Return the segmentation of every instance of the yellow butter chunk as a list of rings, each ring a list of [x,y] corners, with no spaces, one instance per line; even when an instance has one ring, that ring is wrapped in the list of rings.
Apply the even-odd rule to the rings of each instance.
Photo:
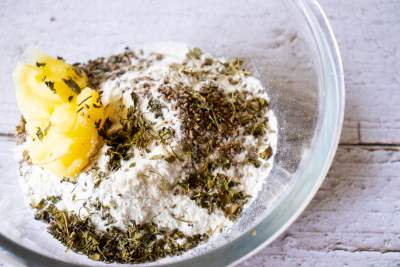
[[[26,122],[26,130],[28,138],[27,150],[33,164],[42,166],[59,177],[68,177],[73,180],[89,163],[91,157],[100,143],[101,139],[98,134],[98,130],[104,120],[104,109],[98,92],[88,87],[88,80],[85,74],[76,70],[72,65],[66,63],[62,60],[45,55],[38,55],[32,64],[19,63],[14,73],[14,81],[16,85],[16,95],[19,108]]]

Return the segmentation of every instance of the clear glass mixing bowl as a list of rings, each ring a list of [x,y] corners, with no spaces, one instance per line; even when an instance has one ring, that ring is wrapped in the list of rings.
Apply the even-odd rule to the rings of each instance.
[[[33,220],[33,212],[24,204],[17,178],[17,164],[13,157],[15,145],[14,128],[19,116],[15,101],[13,84],[11,74],[23,51],[30,47],[38,47],[53,55],[61,55],[69,61],[79,61],[120,51],[126,46],[139,47],[145,43],[164,41],[174,41],[187,43],[219,56],[239,56],[245,58],[251,68],[267,88],[272,100],[271,105],[278,119],[279,129],[278,151],[274,168],[256,202],[252,204],[234,229],[211,246],[199,248],[183,257],[168,259],[155,265],[194,266],[218,266],[229,265],[255,252],[272,241],[289,226],[304,209],[319,188],[329,168],[337,146],[341,129],[344,109],[344,87],[341,61],[335,40],[325,16],[315,0],[251,0],[229,1],[210,0],[194,1],[92,1],[88,0],[70,1],[19,1],[5,0],[0,2],[0,28],[2,32],[0,43],[0,119],[0,258],[15,265],[44,266],[100,265],[67,250],[47,234],[43,224]]]

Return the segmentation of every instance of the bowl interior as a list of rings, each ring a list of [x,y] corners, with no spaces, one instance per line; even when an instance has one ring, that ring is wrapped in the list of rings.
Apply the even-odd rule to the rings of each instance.
[[[1,57],[0,70],[0,118],[0,197],[0,234],[29,249],[52,258],[77,264],[100,265],[68,251],[46,233],[44,225],[33,220],[33,213],[24,203],[17,177],[17,164],[13,157],[15,146],[14,131],[19,115],[16,104],[12,79],[12,72],[17,61],[21,59],[26,49],[37,47],[53,55],[61,55],[70,62],[80,61],[121,51],[124,47],[139,48],[145,44],[168,41],[188,43],[218,56],[232,57],[236,56],[244,58],[250,68],[266,87],[271,99],[271,107],[277,116],[279,129],[278,148],[275,165],[256,201],[247,210],[234,228],[207,246],[201,246],[183,256],[194,266],[208,262],[210,266],[232,262],[267,239],[268,225],[273,223],[267,219],[286,212],[280,202],[293,198],[295,182],[307,183],[301,177],[309,166],[316,146],[322,146],[316,139],[322,128],[338,122],[325,122],[324,115],[329,107],[335,115],[335,107],[326,106],[327,82],[324,77],[326,71],[321,54],[321,41],[315,38],[315,27],[302,9],[309,9],[290,0],[250,1],[132,1],[115,1],[104,3],[81,0],[80,1],[34,2],[3,1],[0,5],[0,28],[4,31],[0,44]],[[179,257],[163,260],[160,264],[169,264],[183,259]],[[212,258],[216,252],[225,254],[225,259]],[[313,188],[319,179],[310,179],[308,187]],[[256,228],[258,235],[250,235],[249,231]],[[331,84],[332,90],[337,90],[337,85]],[[320,174],[319,169],[315,169],[315,177]],[[332,128],[336,135],[341,129]],[[202,254],[214,252],[208,257]],[[326,146],[327,151],[331,150],[331,146]]]

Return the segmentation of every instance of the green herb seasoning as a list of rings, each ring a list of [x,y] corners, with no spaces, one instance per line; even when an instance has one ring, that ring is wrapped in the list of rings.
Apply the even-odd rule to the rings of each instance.
[[[72,79],[71,78],[69,79],[63,79],[63,81],[74,93],[79,94],[80,94],[81,90],[80,86]]]
[[[109,133],[108,130],[112,125],[110,120],[107,119],[103,127],[99,132],[104,139],[105,143],[110,147],[107,152],[110,158],[108,164],[108,170],[113,171],[118,170],[121,166],[121,161],[130,159],[133,155],[130,151],[133,147],[137,147],[143,149],[147,148],[156,138],[156,134],[152,128],[151,124],[144,116],[141,112],[138,106],[134,107],[128,107],[127,116],[121,120],[122,127],[117,131]],[[135,98],[135,94],[132,94],[132,98]]]
[[[54,87],[54,82],[50,81],[45,81],[45,85],[52,91],[54,92],[52,93],[56,93],[56,91]]]
[[[187,55],[188,59],[194,59],[199,60],[202,54],[202,52],[200,48],[193,48],[192,51],[191,49]]]
[[[98,231],[95,225],[88,218],[82,219],[77,215],[73,214],[57,209],[53,203],[49,204],[47,200],[42,200],[39,204],[34,207],[37,211],[35,218],[38,220],[43,220],[49,224],[48,231],[57,239],[70,249],[78,253],[86,254],[90,259],[99,261],[123,263],[141,263],[156,260],[168,256],[181,254],[182,252],[194,247],[208,239],[208,233],[200,235],[187,236],[177,229],[172,230],[158,227],[155,223],[135,224],[134,222],[124,231],[113,226],[106,231]],[[97,209],[102,209],[101,203]]]
[[[36,66],[40,68],[40,67],[44,67],[46,64],[47,63],[36,62]]]
[[[40,127],[37,127],[36,130],[36,137],[40,140],[42,140],[44,136],[44,133]]]
[[[261,164],[257,156],[248,158],[243,162],[239,162],[234,158],[244,150],[241,139],[248,135],[258,138],[266,134],[266,115],[268,103],[265,99],[255,97],[248,91],[244,90],[228,93],[213,82],[215,78],[214,74],[199,67],[198,69],[191,67],[189,72],[187,66],[193,66],[192,61],[200,61],[201,51],[194,49],[188,53],[186,62],[179,66],[175,66],[176,76],[204,81],[198,91],[183,83],[174,83],[166,82],[159,90],[166,98],[175,101],[180,113],[184,137],[182,141],[182,149],[191,159],[186,168],[190,170],[185,178],[177,183],[174,190],[176,194],[187,194],[200,205],[212,212],[216,208],[223,210],[228,217],[233,219],[238,216],[247,200],[246,194],[238,188],[241,180],[236,177],[229,177],[222,173],[214,172],[219,169],[239,168],[244,164],[251,164],[259,168]],[[220,64],[221,68],[217,75],[218,79],[232,76],[245,71],[242,67],[243,62],[237,58]],[[200,66],[214,64],[209,59]]]
[[[184,180],[179,182],[175,188],[175,194],[188,194],[191,199],[195,200],[198,205],[205,208],[210,212],[212,212],[217,208],[221,209],[227,217],[234,219],[239,215],[242,210],[243,205],[247,202],[247,196],[242,191],[234,189],[239,185],[239,180],[225,175],[221,173],[214,175],[211,171],[213,167],[213,163],[208,163],[202,167],[200,171],[196,170],[188,174]]]
[[[73,64],[78,76],[86,73],[91,87],[96,88],[103,97],[113,95],[102,87],[107,80],[118,91],[119,99],[111,99],[107,107],[109,117],[94,123],[105,147],[100,155],[93,155],[94,161],[99,156],[103,158],[85,169],[86,176],[72,185],[67,176],[61,183],[69,189],[67,195],[49,196],[33,206],[37,211],[35,218],[48,223],[48,231],[68,248],[98,261],[124,263],[140,263],[153,261],[168,256],[177,255],[208,240],[210,236],[239,217],[247,203],[253,198],[244,179],[250,176],[244,170],[262,172],[273,156],[273,148],[268,141],[268,135],[271,131],[268,118],[268,100],[261,93],[253,92],[248,79],[254,79],[240,58],[226,59],[215,58],[197,48],[189,50],[184,60],[177,63],[167,63],[171,56],[158,53],[146,53],[140,50],[132,51],[127,49],[122,53],[105,58],[101,57],[82,64]],[[62,80],[74,93],[79,94],[82,88],[71,79]],[[79,210],[62,210],[64,200],[81,206]],[[77,113],[88,108],[89,96],[78,103]],[[17,131],[22,143],[25,129],[22,122]],[[48,130],[37,128],[36,137],[42,139]],[[46,86],[54,90],[54,82],[45,81]],[[38,62],[36,67],[45,67]],[[73,101],[72,94],[67,101]]]
[[[41,127],[36,127],[36,134],[35,134],[38,139],[41,140],[46,136],[49,129],[51,125],[50,124],[44,129],[39,128]]]
[[[154,114],[156,118],[161,117],[163,116],[162,111],[162,106],[160,102],[156,99],[152,97],[149,101],[148,104],[148,110],[154,113]]]

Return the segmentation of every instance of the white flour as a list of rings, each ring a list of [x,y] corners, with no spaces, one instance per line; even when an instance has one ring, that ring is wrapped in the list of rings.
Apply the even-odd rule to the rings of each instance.
[[[55,205],[60,209],[65,209],[84,217],[89,216],[100,229],[106,229],[106,222],[101,219],[101,214],[95,212],[87,203],[98,201],[110,208],[109,213],[114,219],[113,225],[123,229],[132,222],[139,223],[153,221],[159,226],[173,229],[177,228],[187,235],[200,234],[209,231],[216,233],[229,228],[233,222],[226,218],[221,210],[217,210],[209,214],[207,210],[198,206],[195,202],[186,196],[173,194],[164,188],[175,181],[182,167],[182,163],[178,160],[171,164],[162,159],[156,159],[160,155],[165,155],[168,149],[161,145],[153,144],[150,148],[148,153],[134,149],[134,157],[128,161],[124,161],[120,169],[111,173],[95,188],[95,178],[98,172],[105,171],[108,158],[106,154],[107,146],[102,147],[96,162],[99,169],[81,173],[76,184],[64,182],[39,166],[34,166],[23,164],[21,168],[20,183],[28,202],[34,204],[49,196],[61,196],[61,200]],[[162,53],[165,57],[144,70],[128,72],[115,80],[105,82],[101,87],[103,104],[130,106],[134,104],[130,95],[133,86],[133,80],[148,76],[152,79],[149,91],[153,97],[160,101],[163,106],[163,118],[156,118],[153,113],[146,109],[149,98],[142,86],[145,80],[135,84],[135,93],[140,97],[140,106],[145,116],[149,121],[154,122],[153,129],[158,130],[164,127],[169,127],[175,130],[176,137],[170,146],[177,145],[182,135],[177,111],[173,107],[173,103],[164,101],[162,95],[157,91],[157,87],[170,73],[169,65],[173,63],[179,63],[184,60],[189,48],[183,45],[169,44],[163,46],[153,47],[144,49],[145,55],[154,52]],[[246,206],[250,204],[262,187],[265,178],[271,170],[273,162],[273,156],[266,161],[262,161],[261,168],[256,168],[252,165],[246,165],[242,170],[243,176],[240,187],[244,191],[251,196]],[[260,97],[269,99],[259,80],[253,77],[242,77],[242,82],[234,87],[225,80],[217,82],[228,91],[235,91],[243,87]],[[246,145],[258,145],[259,153],[269,146],[276,152],[277,134],[277,123],[271,110],[268,114],[270,132],[260,146],[253,137],[246,137]],[[20,145],[17,152],[21,154],[25,146]],[[233,170],[229,169],[224,173],[228,175],[233,174]]]

